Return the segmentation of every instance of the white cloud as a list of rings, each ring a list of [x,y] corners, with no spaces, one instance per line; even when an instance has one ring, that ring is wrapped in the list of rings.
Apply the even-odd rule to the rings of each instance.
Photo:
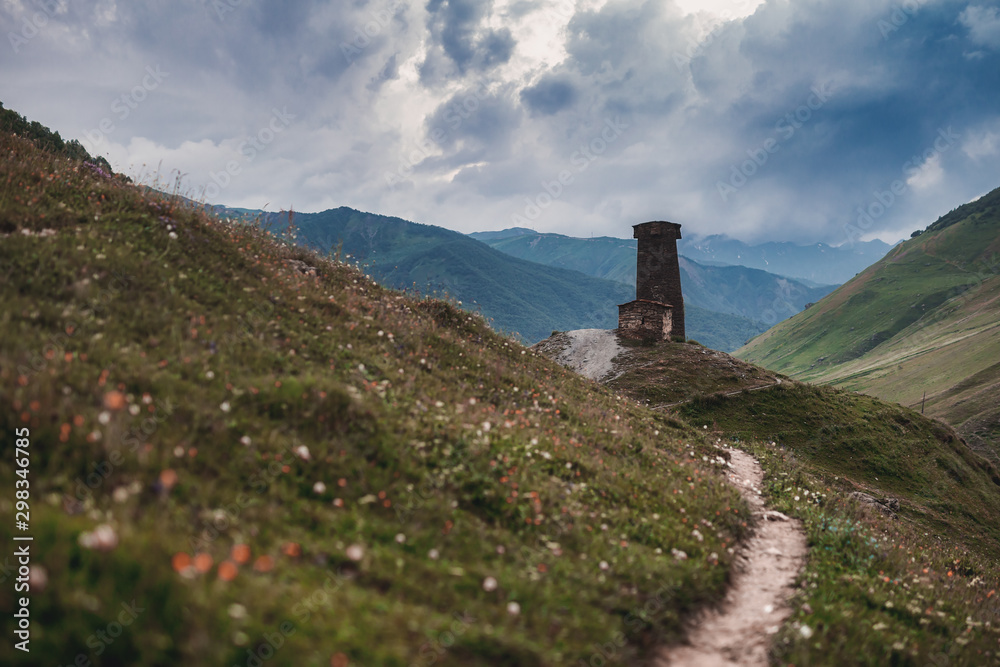
[[[907,180],[906,183],[916,191],[924,190],[940,183],[945,173],[941,163],[941,154],[936,153],[924,161]]]
[[[442,0],[438,3],[377,0],[332,3],[243,0],[221,16],[199,2],[101,0],[82,7],[60,0],[67,9],[12,57],[0,58],[3,104],[81,140],[109,117],[116,126],[99,147],[129,174],[142,166],[182,172],[192,191],[200,191],[239,153],[240,142],[266,124],[271,108],[287,106],[297,119],[269,148],[247,163],[217,198],[222,203],[252,207],[275,201],[307,212],[344,205],[466,231],[504,227],[567,168],[574,178],[530,225],[544,231],[628,236],[633,223],[652,218],[675,219],[693,234],[729,233],[747,240],[767,238],[838,242],[855,209],[901,176],[899,167],[941,127],[955,126],[965,141],[942,162],[918,157],[909,191],[877,223],[888,230],[990,187],[1000,169],[1000,93],[994,84],[1000,53],[991,47],[998,13],[992,7],[939,4],[938,24],[930,11],[883,39],[876,25],[899,0]],[[781,146],[728,201],[721,200],[715,185],[776,136]],[[143,79],[146,64],[171,72],[169,77],[124,119],[109,106]],[[581,171],[573,160],[615,117],[629,126]],[[27,2],[0,0],[0,34],[18,30]],[[482,50],[482,39],[510,29],[513,49]],[[806,110],[814,85],[834,81],[828,102]],[[476,108],[455,127],[448,109],[465,100]],[[803,120],[789,137],[777,124],[797,111]],[[388,188],[385,173],[407,171],[406,180]],[[423,65],[436,57],[437,76],[423,76]],[[938,40],[936,35],[957,31],[970,39]],[[434,142],[429,135],[442,125],[448,133]],[[976,60],[961,60],[968,49],[979,52]],[[480,80],[488,96],[473,95]]]
[[[974,132],[970,132],[962,146],[963,153],[973,160],[978,161],[1000,155],[1000,118],[986,127]]]
[[[959,20],[969,31],[969,37],[975,44],[1000,50],[1000,10],[996,7],[987,7],[975,5],[970,5],[959,15]]]
[[[764,0],[675,0],[675,4],[686,14],[706,14],[727,19],[739,19],[753,14],[760,5],[764,4]]]

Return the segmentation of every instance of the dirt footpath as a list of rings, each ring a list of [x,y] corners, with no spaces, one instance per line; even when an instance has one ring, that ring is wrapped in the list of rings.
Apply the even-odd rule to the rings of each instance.
[[[756,515],[762,517],[756,534],[750,539],[737,560],[734,580],[720,610],[705,614],[691,624],[686,644],[665,649],[654,663],[658,667],[766,667],[768,663],[768,648],[772,637],[791,612],[786,603],[793,592],[793,581],[803,566],[807,548],[805,535],[800,522],[777,512],[766,512],[759,490],[763,480],[763,472],[756,460],[747,453],[734,449],[730,451],[733,469],[729,472],[729,481],[738,487]]]

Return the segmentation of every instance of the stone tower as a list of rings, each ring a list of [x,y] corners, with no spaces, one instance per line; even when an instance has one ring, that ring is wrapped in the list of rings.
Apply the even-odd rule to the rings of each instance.
[[[636,290],[636,300],[656,302],[672,306],[672,336],[686,337],[683,299],[681,287],[679,263],[676,241],[681,239],[681,224],[662,221],[655,221],[634,225],[634,238],[638,239]]]

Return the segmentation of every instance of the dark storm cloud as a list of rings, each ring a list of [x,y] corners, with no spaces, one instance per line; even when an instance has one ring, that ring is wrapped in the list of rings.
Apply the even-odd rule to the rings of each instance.
[[[492,161],[501,160],[510,154],[515,133],[522,122],[523,114],[508,92],[495,93],[490,91],[485,83],[481,82],[457,93],[440,105],[426,120],[427,137],[443,151],[443,155],[427,160],[423,167],[452,169],[485,160]]]
[[[82,138],[106,118],[115,121],[106,143],[124,160],[175,159],[201,183],[224,166],[245,137],[265,126],[277,106],[296,116],[293,125],[236,178],[224,198],[257,196],[269,188],[307,210],[349,204],[456,227],[504,225],[567,169],[574,178],[532,224],[541,229],[619,234],[623,218],[676,217],[694,233],[730,232],[750,241],[765,238],[839,242],[862,208],[897,184],[901,194],[867,232],[913,228],[1000,183],[1000,18],[995,1],[971,0],[766,0],[752,16],[730,21],[684,12],[665,0],[612,0],[595,9],[574,9],[569,1],[522,0],[498,8],[492,0],[375,0],[268,2],[261,0],[96,0],[88,3],[6,0],[0,4],[0,34],[8,36],[0,62],[0,100],[69,136]],[[147,77],[147,66],[169,73],[126,118],[111,109]],[[600,137],[610,121],[623,128],[610,143]]]
[[[506,28],[495,30],[480,26],[492,10],[492,0],[430,0],[427,5],[427,27],[433,41],[421,70],[422,80],[429,84],[439,83],[454,72],[463,77],[469,71],[484,72],[509,61],[516,43],[510,30]]]
[[[674,130],[659,134],[664,162],[684,170],[675,176],[666,171],[658,191],[683,191],[682,182],[701,193],[699,209],[705,221],[761,218],[755,223],[806,239],[820,234],[835,242],[858,207],[897,181],[912,177],[942,132],[962,132],[995,116],[1000,104],[1000,70],[996,52],[981,48],[991,42],[995,12],[954,2],[907,3],[906,12],[895,3],[852,0],[804,0],[792,3],[767,2],[748,18],[716,26],[705,43],[690,48],[690,21],[657,2],[628,1],[608,3],[598,11],[578,14],[569,25],[567,47],[570,57],[556,72],[575,81],[575,93],[597,113],[626,115],[637,128],[625,141],[653,142],[657,125]],[[964,165],[956,140],[935,157],[950,175],[954,171],[964,194],[989,189],[989,177]],[[526,105],[537,114],[558,107],[558,95],[545,96],[550,77],[521,93]],[[909,188],[880,224],[912,214],[928,203]],[[620,170],[607,181],[607,187],[628,191],[635,183]],[[968,169],[974,183],[961,184],[958,173]]]
[[[555,77],[546,77],[533,86],[521,90],[521,99],[531,111],[544,115],[551,115],[573,104],[577,97],[576,89],[569,80]]]
[[[731,161],[713,166],[721,182],[731,186],[744,180],[733,169],[747,163],[747,184],[731,194],[722,210],[737,214],[741,207],[758,196],[766,200],[775,184],[794,193],[793,212],[810,199],[824,207],[831,224],[827,233],[837,234],[838,222],[853,220],[857,209],[894,183],[906,181],[923,162],[923,157],[945,131],[962,132],[994,113],[1000,98],[1000,71],[996,57],[966,58],[969,42],[957,21],[963,7],[954,3],[928,3],[910,14],[893,14],[893,6],[811,2],[797,5],[791,15],[769,5],[744,22],[746,33],[739,42],[739,52],[755,74],[754,86],[732,98],[724,118],[746,141],[732,153]],[[748,165],[768,139],[777,143],[766,164]],[[961,170],[958,146],[937,156],[945,166]],[[918,199],[911,192],[899,197],[893,214],[905,214]],[[733,63],[733,55],[710,48],[699,60]],[[699,68],[697,58],[691,67],[697,83]],[[981,178],[971,190],[984,187]]]

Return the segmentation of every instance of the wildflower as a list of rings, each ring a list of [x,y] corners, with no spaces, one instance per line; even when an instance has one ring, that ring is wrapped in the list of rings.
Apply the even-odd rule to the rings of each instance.
[[[295,453],[301,460],[308,461],[312,458],[311,457],[309,450],[305,445],[300,445],[294,449]]]
[[[599,569],[603,571],[607,571],[608,570],[610,566],[609,565],[606,561],[603,560],[599,562]]]
[[[345,553],[349,559],[356,562],[361,560],[364,555],[364,550],[361,546],[356,544],[352,544],[346,549]]]
[[[172,469],[165,469],[160,472],[159,479],[160,484],[165,491],[170,491],[176,484],[178,480],[178,474]]]
[[[814,632],[808,625],[802,625],[799,629],[800,633],[804,639],[808,639],[812,637]]]
[[[512,601],[507,604],[507,613],[514,616],[519,615],[520,611],[520,607],[519,603],[515,601]]]
[[[232,618],[237,619],[241,619],[246,617],[247,613],[246,607],[241,604],[237,603],[231,603],[228,608],[228,615]]]
[[[227,560],[220,564],[217,572],[218,578],[224,581],[232,581],[236,576],[238,572],[237,566],[231,561]]]
[[[254,570],[262,573],[270,571],[273,567],[273,559],[269,556],[263,555],[258,557],[254,564]]]
[[[107,524],[101,524],[92,531],[82,533],[79,538],[80,545],[88,549],[94,549],[102,551],[109,551],[115,548],[118,543],[118,537],[113,527]]]
[[[31,565],[29,572],[29,583],[32,590],[36,590],[43,593],[48,583],[48,574],[46,569],[40,565]]]
[[[406,537],[404,534],[400,533],[395,536],[395,540],[398,544],[402,544],[406,542]]]
[[[250,549],[248,545],[244,544],[237,544],[232,547],[230,558],[237,564],[244,564],[250,561]]]
[[[439,551],[436,549],[431,549],[428,553],[428,557],[432,560],[437,560],[439,557]]]
[[[229,402],[228,401],[224,401],[224,402],[220,404],[220,410],[226,413],[230,411],[231,407]]]
[[[114,411],[122,410],[126,404],[126,399],[123,393],[117,390],[113,390],[106,393],[103,400],[105,408]]]
[[[196,554],[193,560],[193,564],[196,571],[203,574],[209,571],[213,563],[213,559],[211,555],[205,552],[201,552]]]
[[[483,581],[482,586],[484,591],[488,592],[492,592],[497,588],[498,584],[497,580],[491,576],[487,576]]]
[[[179,552],[172,557],[171,561],[172,567],[176,572],[181,573],[191,567],[191,558],[187,553]]]
[[[326,485],[321,481],[317,481],[313,486],[313,491],[317,494],[321,494],[325,493],[326,489]]]

